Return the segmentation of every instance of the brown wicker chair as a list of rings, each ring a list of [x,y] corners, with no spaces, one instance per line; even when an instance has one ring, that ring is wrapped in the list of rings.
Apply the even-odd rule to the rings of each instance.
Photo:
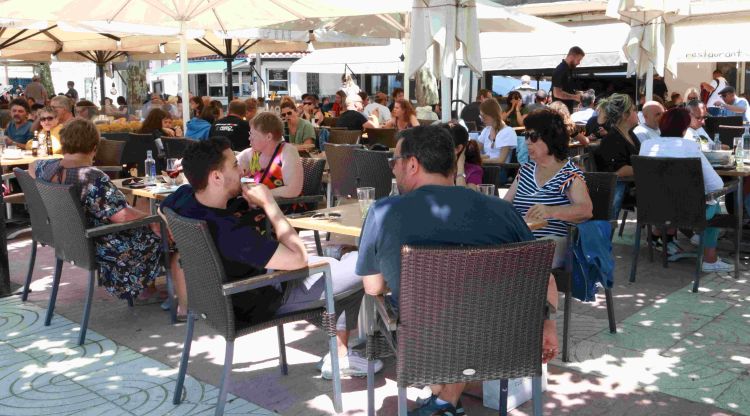
[[[225,357],[215,414],[222,415],[229,388],[235,338],[267,328],[276,327],[280,353],[280,367],[282,374],[287,375],[287,369],[283,324],[301,320],[321,320],[329,338],[329,349],[332,362],[335,410],[340,413],[342,409],[340,375],[338,369],[338,357],[336,339],[336,316],[334,307],[333,286],[330,267],[326,262],[299,270],[275,272],[227,283],[223,265],[205,222],[179,216],[170,209],[165,207],[164,212],[180,253],[185,276],[188,295],[188,316],[186,336],[172,403],[179,405],[182,399],[184,380],[187,370],[195,318],[199,314],[210,327],[217,331],[226,341]],[[259,323],[247,323],[235,319],[231,295],[258,288],[306,278],[312,273],[325,273],[325,301],[317,308],[287,314]]]
[[[328,143],[337,144],[356,144],[358,143],[362,133],[361,131],[351,130],[344,130],[332,129],[329,134]]]
[[[122,161],[122,157],[126,142],[118,140],[112,140],[101,138],[97,147],[97,151],[94,160],[94,165],[98,168],[107,172],[110,177],[117,178],[121,176],[123,166]]]
[[[321,123],[320,124],[321,127],[335,127],[338,119],[338,117],[325,117]]]
[[[381,144],[391,149],[396,147],[397,141],[397,130],[393,128],[367,128],[366,131],[368,137],[367,140],[368,145]]]
[[[406,415],[406,387],[410,385],[425,385],[439,383],[456,383],[501,379],[500,409],[507,409],[507,379],[533,376],[535,414],[541,415],[541,394],[543,314],[554,245],[549,239],[530,242],[492,247],[402,247],[400,313],[398,321],[398,341],[391,335],[397,321],[382,300],[367,295],[368,329],[367,353],[368,359],[368,415],[374,415],[374,360],[384,347],[395,348],[397,360],[397,381],[399,393],[399,415]]]
[[[427,126],[431,125],[435,123],[439,123],[439,120],[432,120],[422,119],[418,119],[420,126]]]

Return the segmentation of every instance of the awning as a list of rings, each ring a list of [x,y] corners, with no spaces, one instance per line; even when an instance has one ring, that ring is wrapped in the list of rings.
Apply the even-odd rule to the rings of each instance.
[[[358,47],[317,50],[293,63],[289,68],[289,72],[344,74],[346,65],[356,74],[378,74],[403,73],[404,69],[400,57],[403,53],[403,47],[401,41],[392,39],[390,45],[383,46]]]
[[[211,73],[218,73],[225,72],[227,67],[226,62],[222,60],[217,60],[213,61],[206,61],[188,62],[188,74]],[[155,73],[156,75],[175,74],[180,74],[180,62],[175,62],[158,69]],[[233,62],[233,67],[241,64],[246,61],[237,60]]]
[[[750,33],[750,21],[748,17],[707,16],[686,19],[667,27],[667,67],[676,75],[677,63],[698,62],[735,62],[750,61],[750,46],[746,34]]]
[[[629,31],[629,26],[623,22],[572,27],[573,32],[569,35],[563,34],[552,36],[542,33],[480,33],[480,39],[483,71],[506,70],[541,69],[555,68],[565,57],[570,47],[579,46],[584,50],[585,56],[580,67],[603,67],[618,66],[627,62],[621,50],[621,46]]]

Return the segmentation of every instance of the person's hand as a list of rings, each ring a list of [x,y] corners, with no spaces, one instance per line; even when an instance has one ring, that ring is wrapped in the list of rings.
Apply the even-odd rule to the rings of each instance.
[[[607,130],[602,127],[599,127],[597,132],[599,137],[603,138],[603,137],[607,136],[608,132]]]
[[[542,362],[547,363],[553,359],[559,352],[559,346],[556,327],[556,322],[553,320],[544,320],[543,332],[542,355]]]
[[[175,136],[179,136],[179,137],[183,136],[183,132],[181,127],[179,126],[177,126],[174,128]]]
[[[540,220],[554,217],[553,216],[553,211],[554,207],[549,206],[540,204],[536,204],[531,207],[527,212],[526,217],[528,219],[540,219]]]
[[[150,223],[149,226],[152,232],[161,238],[161,232],[160,223],[158,222],[152,222],[154,223]]]
[[[265,210],[269,206],[275,204],[275,200],[268,187],[262,184],[256,184],[258,185],[245,186],[243,185],[242,195],[250,205],[259,207]]]
[[[715,101],[714,104],[714,106],[721,108],[723,108],[725,104],[723,101]]]

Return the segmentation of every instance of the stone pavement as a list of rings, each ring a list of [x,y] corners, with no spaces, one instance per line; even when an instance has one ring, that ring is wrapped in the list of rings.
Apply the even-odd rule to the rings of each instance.
[[[700,294],[689,293],[694,263],[687,259],[663,269],[659,262],[650,263],[643,248],[636,284],[627,283],[633,229],[629,226],[624,239],[616,239],[615,252],[617,262],[614,295],[618,334],[609,335],[603,295],[592,303],[572,302],[572,363],[554,362],[549,365],[548,391],[545,395],[545,415],[711,415],[750,414],[750,285],[745,258],[740,281],[727,276],[704,275]],[[189,372],[194,378],[183,405],[172,409],[169,397],[184,338],[184,324],[168,325],[168,316],[154,305],[130,308],[97,289],[90,324],[91,343],[78,350],[74,344],[85,291],[85,273],[69,265],[64,268],[56,316],[49,333],[39,329],[38,307],[46,308],[51,280],[53,250],[40,247],[30,303],[22,306],[16,297],[1,301],[0,313],[0,414],[25,414],[6,410],[5,402],[34,409],[40,394],[52,403],[63,396],[66,404],[39,413],[79,414],[81,408],[95,412],[99,405],[117,404],[120,414],[189,414],[209,411],[223,361],[224,341],[199,321],[196,327]],[[230,392],[238,397],[230,407],[240,413],[273,411],[286,415],[332,415],[331,383],[321,379],[314,365],[326,351],[325,337],[311,325],[301,322],[285,325],[290,376],[279,375],[275,332],[272,328],[237,340]],[[376,406],[380,415],[396,414],[395,361],[386,357],[386,367],[376,382]],[[344,380],[344,415],[365,415],[366,400],[364,379]],[[9,244],[12,280],[21,284],[26,271],[30,240],[21,238]],[[466,412],[472,416],[497,414],[481,406],[481,400],[465,397]],[[523,415],[532,413],[528,403],[510,414]],[[96,374],[95,383],[76,383],[89,374]],[[67,361],[86,362],[77,368],[66,369]],[[416,398],[422,390],[408,389],[409,400]],[[5,328],[15,318],[16,329],[9,331]],[[123,371],[106,373],[110,365]],[[558,315],[558,329],[562,331],[562,314]],[[17,386],[34,386],[25,393]],[[471,390],[481,394],[481,387],[473,386]],[[28,340],[15,346],[13,339]]]

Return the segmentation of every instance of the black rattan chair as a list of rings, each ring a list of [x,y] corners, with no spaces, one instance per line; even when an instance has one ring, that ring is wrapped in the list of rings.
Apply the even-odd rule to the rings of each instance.
[[[164,146],[165,156],[167,158],[177,158],[179,159],[183,157],[184,150],[186,149],[188,145],[194,142],[194,140],[183,138],[166,137],[162,137],[161,140]]]
[[[558,292],[563,293],[565,297],[564,305],[562,358],[563,362],[569,362],[569,331],[572,306],[572,270],[573,264],[572,243],[577,239],[577,229],[574,225],[568,229],[568,250],[565,268],[552,269],[552,273],[555,279]],[[617,178],[614,173],[602,173],[586,172],[585,177],[586,183],[593,206],[592,220],[612,221],[611,217],[613,208],[614,194]],[[612,293],[612,289],[604,288],[610,333],[616,333],[616,325]]]
[[[101,133],[101,138],[109,140],[120,141],[126,141],[130,138],[130,133],[124,132],[110,132],[106,133]]]
[[[339,145],[327,143],[325,149],[326,157],[329,167],[329,179],[327,195],[327,201],[328,207],[334,206],[334,198],[348,198],[356,195],[356,189],[357,185],[356,176],[356,169],[354,166],[354,151],[363,147],[359,145]]]
[[[337,130],[333,129],[335,130],[330,130],[328,141],[328,143],[335,144],[347,144],[352,145],[358,143],[361,135],[361,131],[351,130]]]
[[[78,343],[82,345],[85,340],[97,271],[99,266],[96,260],[94,239],[103,236],[125,230],[145,226],[158,221],[161,225],[162,235],[167,236],[165,225],[158,215],[149,216],[144,218],[124,223],[116,223],[98,227],[88,228],[80,198],[79,190],[73,185],[54,184],[37,179],[35,183],[47,212],[51,226],[56,259],[56,266],[48,308],[45,320],[45,326],[49,326],[52,318],[61,277],[62,262],[69,262],[78,267],[88,270],[89,274],[88,289],[84,309]],[[162,242],[170,298],[174,296],[169,267],[168,243],[166,237]],[[173,306],[171,317],[175,323],[175,309]]]
[[[723,189],[709,195],[704,195],[704,184],[700,158],[673,158],[634,156],[630,159],[633,165],[638,201],[637,222],[630,278],[630,282],[635,282],[638,256],[640,249],[640,232],[642,226],[655,226],[660,228],[665,236],[667,227],[693,229],[701,236],[701,242],[698,248],[693,291],[697,292],[702,271],[703,245],[703,231],[709,227],[731,229],[735,231],[735,278],[739,278],[740,258],[739,248],[742,229],[735,215],[718,214],[710,220],[706,220],[706,202],[736,189],[735,183],[726,183]],[[667,265],[666,248],[663,263]]]
[[[734,149],[734,138],[743,136],[744,130],[744,126],[718,125],[718,131],[721,143],[728,146],[730,149]]]
[[[52,229],[49,223],[47,213],[34,180],[27,171],[15,168],[14,173],[24,194],[29,213],[32,233],[31,250],[29,261],[29,266],[22,294],[22,301],[26,301],[28,296],[29,289],[33,274],[35,263],[36,253],[38,244],[45,246],[53,246],[53,242]],[[56,268],[55,275],[60,272]],[[59,262],[57,265],[62,266]]]
[[[280,366],[282,374],[287,374],[283,324],[296,321],[322,319],[329,338],[329,346],[333,372],[334,407],[337,412],[342,412],[340,375],[338,369],[338,357],[336,339],[336,318],[334,306],[333,289],[330,267],[326,262],[303,269],[271,273],[228,283],[221,260],[205,222],[179,216],[170,209],[165,208],[164,212],[178,247],[185,276],[188,295],[188,316],[186,336],[173,401],[177,406],[182,400],[184,378],[187,371],[196,313],[211,327],[226,339],[225,359],[215,414],[222,415],[229,387],[235,338],[267,328],[277,327],[280,355]],[[236,320],[232,305],[231,295],[258,288],[306,278],[312,273],[325,273],[326,298],[318,308],[287,314],[264,322],[252,324]]]
[[[396,320],[383,300],[367,296],[368,328],[367,354],[368,358],[368,415],[374,415],[374,360],[384,348],[395,348],[397,360],[396,370],[399,395],[399,415],[406,415],[406,386],[441,383],[458,383],[501,379],[500,414],[507,414],[507,381],[512,378],[533,377],[535,415],[542,415],[542,394],[541,390],[543,314],[554,245],[549,239],[532,242],[491,247],[403,247],[401,254],[401,295],[397,334],[398,342],[392,335]]]
[[[116,140],[112,140],[101,138],[97,148],[97,152],[94,159],[94,165],[98,168],[107,172],[110,177],[119,177],[122,171],[122,157],[126,142],[127,141]]]
[[[395,148],[397,143],[397,130],[394,128],[366,128],[367,140],[368,145],[381,144],[391,149]]]
[[[709,134],[711,138],[717,133],[719,133],[719,126],[743,126],[743,116],[710,116],[705,119],[705,123],[704,130]]]
[[[153,135],[149,134],[140,134],[130,133],[124,147],[121,162],[130,167],[136,167],[138,172],[138,176],[144,176],[144,162],[147,156],[147,151],[152,151],[153,158],[156,160],[157,175],[165,168],[162,160],[158,156],[158,149]]]
[[[391,190],[392,179],[394,178],[388,162],[390,152],[374,151],[363,149],[354,151],[354,164],[356,172],[358,187],[375,187],[375,198],[378,199],[388,196]]]
[[[321,127],[335,127],[338,119],[338,117],[324,117],[323,121],[320,124]]]

